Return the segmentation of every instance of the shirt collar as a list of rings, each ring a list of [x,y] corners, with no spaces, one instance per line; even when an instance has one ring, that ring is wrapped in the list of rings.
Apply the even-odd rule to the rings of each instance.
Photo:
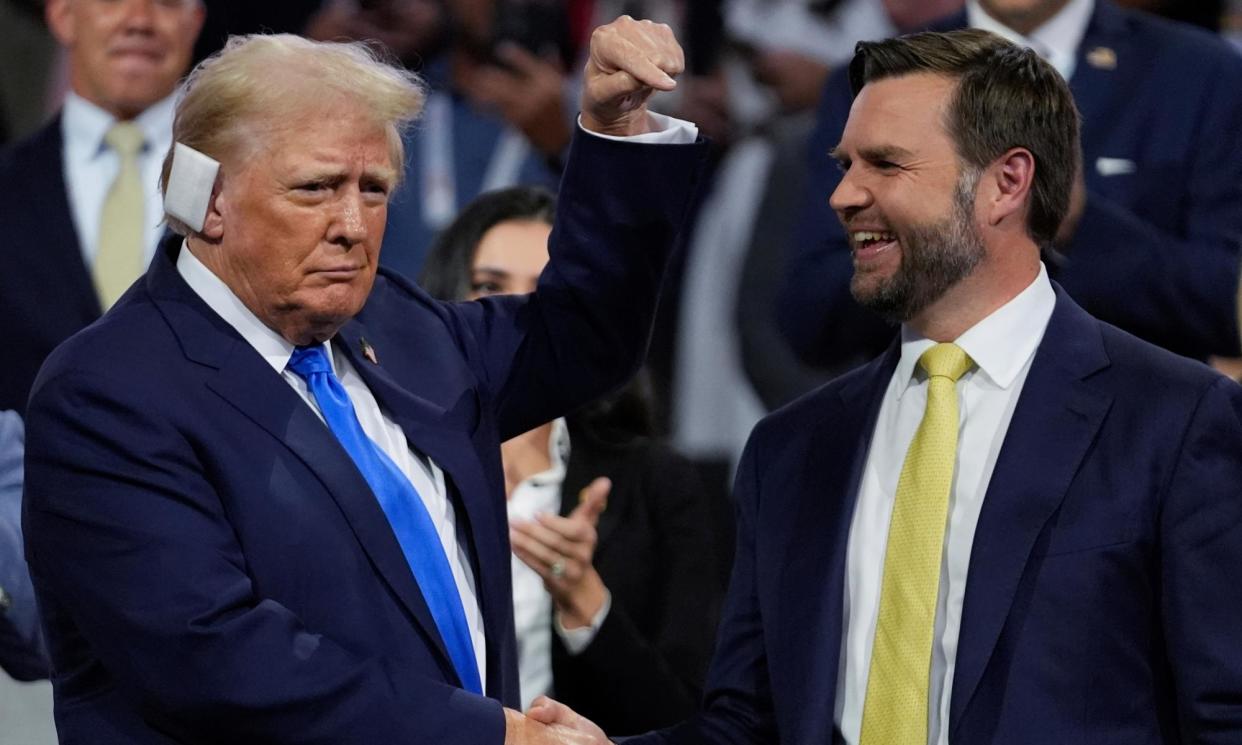
[[[260,320],[236,295],[229,287],[190,251],[184,241],[177,262],[177,270],[189,286],[209,307],[238,332],[249,345],[254,348],[277,373],[282,373],[290,360],[295,346]],[[324,346],[335,374],[336,363],[330,347]]]
[[[70,90],[66,95],[62,113],[62,133],[72,158],[91,159],[106,151],[104,136],[117,120],[110,113]],[[171,143],[173,118],[178,90],[149,107],[133,120],[143,131],[145,138],[144,152],[164,154]]]
[[[1041,262],[1039,274],[1027,288],[962,334],[955,341],[974,361],[978,370],[1000,389],[1009,389],[1036,351],[1055,306],[1056,298],[1045,268]],[[914,372],[919,356],[936,343],[903,324],[901,331],[901,356],[894,374],[894,379],[901,382],[897,392],[898,400],[916,383]]]
[[[1095,0],[1071,0],[1056,14],[1028,36],[1024,36],[1004,25],[988,14],[980,5],[978,0],[968,0],[966,7],[968,26],[993,32],[1016,44],[1032,48],[1044,55],[1066,80],[1070,79],[1076,66],[1078,48],[1084,36],[1094,8]]]

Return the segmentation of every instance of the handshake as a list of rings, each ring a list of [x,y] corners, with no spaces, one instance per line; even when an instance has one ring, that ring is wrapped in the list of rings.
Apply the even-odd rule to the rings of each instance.
[[[506,731],[505,745],[606,745],[610,742],[604,732],[591,721],[579,715],[567,706],[547,697],[538,697],[525,715],[510,709],[505,709]]]

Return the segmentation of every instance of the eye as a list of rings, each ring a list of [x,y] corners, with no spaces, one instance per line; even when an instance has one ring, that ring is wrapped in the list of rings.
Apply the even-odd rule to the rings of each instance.
[[[878,160],[873,162],[873,166],[880,171],[892,171],[901,168],[897,164],[887,160]]]
[[[298,191],[313,193],[323,191],[329,188],[327,182],[323,181],[308,181],[296,185],[294,188]]]
[[[478,296],[483,297],[492,295],[503,294],[504,288],[498,283],[494,281],[479,281],[471,283],[471,289],[472,293]]]

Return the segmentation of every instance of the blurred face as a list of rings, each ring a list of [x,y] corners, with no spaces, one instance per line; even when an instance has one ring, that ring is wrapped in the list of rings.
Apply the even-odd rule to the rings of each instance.
[[[313,125],[273,132],[249,156],[227,166],[204,233],[220,242],[200,256],[259,319],[296,345],[326,340],[362,309],[374,281],[386,219],[387,203],[397,178],[384,129],[367,117],[339,113],[344,107],[336,107],[329,113],[297,119],[313,121]]]
[[[547,244],[552,226],[540,220],[510,220],[496,224],[485,233],[476,250],[471,270],[471,288],[469,300],[491,295],[531,293],[535,291],[539,276],[550,259]]]
[[[849,237],[855,270],[850,289],[860,303],[895,321],[909,321],[972,271],[984,257],[984,247],[974,217],[975,176],[963,173],[943,120],[954,83],[945,77],[927,74],[914,74],[868,83],[855,99],[841,142],[833,152],[845,175],[830,200]]]
[[[130,119],[172,92],[178,80],[187,71],[193,46],[203,22],[204,12],[199,0],[48,0],[46,17],[54,34],[69,53],[71,86],[75,92],[120,119]]]
[[[1008,27],[1025,35],[1030,33],[1041,26],[1067,5],[1069,0],[980,0],[980,5],[990,16]]]

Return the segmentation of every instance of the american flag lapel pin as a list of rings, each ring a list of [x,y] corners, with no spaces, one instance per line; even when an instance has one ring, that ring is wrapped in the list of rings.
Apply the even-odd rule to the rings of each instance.
[[[378,365],[378,360],[374,349],[370,343],[364,338],[360,338],[360,349],[363,356],[371,363]]]

